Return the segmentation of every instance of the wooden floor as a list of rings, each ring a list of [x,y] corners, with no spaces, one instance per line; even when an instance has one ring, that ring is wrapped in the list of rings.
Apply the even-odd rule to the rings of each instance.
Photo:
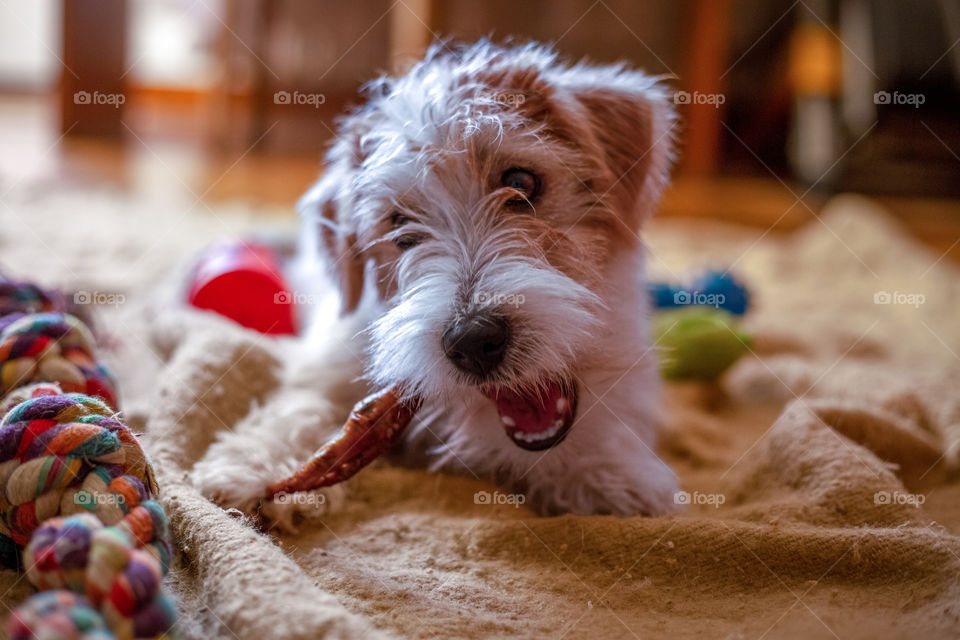
[[[176,116],[142,108],[132,114],[127,139],[114,142],[60,137],[53,100],[43,96],[0,96],[0,194],[19,185],[67,184],[80,187],[108,185],[147,195],[172,190],[213,201],[241,199],[268,206],[281,215],[294,215],[293,204],[321,171],[320,152],[315,155],[264,155],[254,152],[226,154],[215,153],[194,137],[177,135]],[[769,176],[753,177],[700,178],[677,175],[663,199],[658,216],[706,218],[767,229],[790,230],[812,220],[827,199],[825,195]],[[886,197],[878,200],[899,218],[908,232],[960,264],[960,201],[953,200]]]

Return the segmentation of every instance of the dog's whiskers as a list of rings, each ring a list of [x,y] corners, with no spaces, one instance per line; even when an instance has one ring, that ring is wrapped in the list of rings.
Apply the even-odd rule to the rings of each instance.
[[[564,66],[549,49],[535,45],[504,49],[485,42],[450,54],[437,49],[402,77],[369,85],[369,104],[345,119],[328,158],[331,167],[306,202],[327,232],[314,244],[335,272],[349,310],[365,319],[366,374],[373,386],[401,384],[427,402],[434,441],[421,447],[441,465],[460,463],[494,478],[518,483],[542,511],[645,513],[664,510],[672,484],[670,472],[651,455],[655,366],[633,367],[649,357],[646,292],[642,280],[643,251],[635,237],[659,195],[670,162],[673,103],[654,79],[621,66]],[[604,407],[590,409],[590,424],[571,428],[577,395],[605,395]],[[627,471],[597,473],[599,451],[615,462],[632,457]],[[541,445],[552,448],[534,459],[529,452]],[[623,421],[638,444],[624,438]],[[595,389],[610,381],[617,389]],[[627,495],[623,486],[642,487]],[[500,389],[506,399],[490,398]]]

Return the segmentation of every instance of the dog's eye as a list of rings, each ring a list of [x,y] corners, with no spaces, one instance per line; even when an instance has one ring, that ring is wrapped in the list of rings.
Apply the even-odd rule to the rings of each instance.
[[[421,238],[414,234],[405,234],[397,237],[393,240],[395,246],[403,252],[416,246],[421,242]]]
[[[391,227],[393,231],[388,237],[401,251],[405,251],[421,243],[423,239],[421,234],[412,232],[402,233],[397,230],[409,223],[417,222],[412,218],[400,211],[393,211],[390,215],[389,219]]]
[[[503,186],[517,191],[524,197],[516,199],[518,201],[532,201],[540,194],[541,188],[541,182],[537,175],[527,169],[521,168],[511,168],[503,173],[501,180]]]

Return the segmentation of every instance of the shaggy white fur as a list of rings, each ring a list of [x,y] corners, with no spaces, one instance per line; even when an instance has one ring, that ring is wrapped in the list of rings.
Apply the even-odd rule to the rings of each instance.
[[[434,47],[425,59],[401,78],[380,78],[367,88],[368,103],[341,122],[339,136],[328,155],[328,170],[300,203],[304,219],[296,278],[299,291],[327,302],[316,306],[308,334],[293,357],[292,383],[311,390],[334,408],[319,410],[325,427],[257,425],[226,436],[195,469],[196,482],[222,503],[250,508],[267,484],[282,477],[320,445],[365,390],[399,384],[424,403],[398,452],[402,460],[488,479],[527,496],[527,502],[543,513],[661,514],[674,508],[675,474],[654,454],[659,378],[649,335],[643,247],[636,233],[654,209],[669,172],[675,115],[667,92],[656,79],[622,66],[562,65],[549,49],[535,44],[510,49],[482,42],[467,48]],[[521,448],[504,433],[505,420],[487,392],[492,386],[532,398],[554,380],[575,389],[577,410],[565,439],[540,452]],[[509,340],[501,363],[480,377],[455,363],[441,342],[445,331],[459,319],[492,313],[509,326]],[[238,462],[252,451],[269,461],[253,472]],[[525,190],[505,177],[517,169],[530,186]],[[290,514],[269,514],[290,523]]]

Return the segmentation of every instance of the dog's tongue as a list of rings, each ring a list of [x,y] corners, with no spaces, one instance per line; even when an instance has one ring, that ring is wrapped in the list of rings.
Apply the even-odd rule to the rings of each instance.
[[[521,395],[509,389],[487,388],[484,393],[494,402],[500,416],[501,422],[508,436],[520,447],[531,450],[542,450],[553,446],[562,441],[573,422],[576,408],[576,396],[572,385],[565,385],[552,380],[542,392],[531,395]]]

